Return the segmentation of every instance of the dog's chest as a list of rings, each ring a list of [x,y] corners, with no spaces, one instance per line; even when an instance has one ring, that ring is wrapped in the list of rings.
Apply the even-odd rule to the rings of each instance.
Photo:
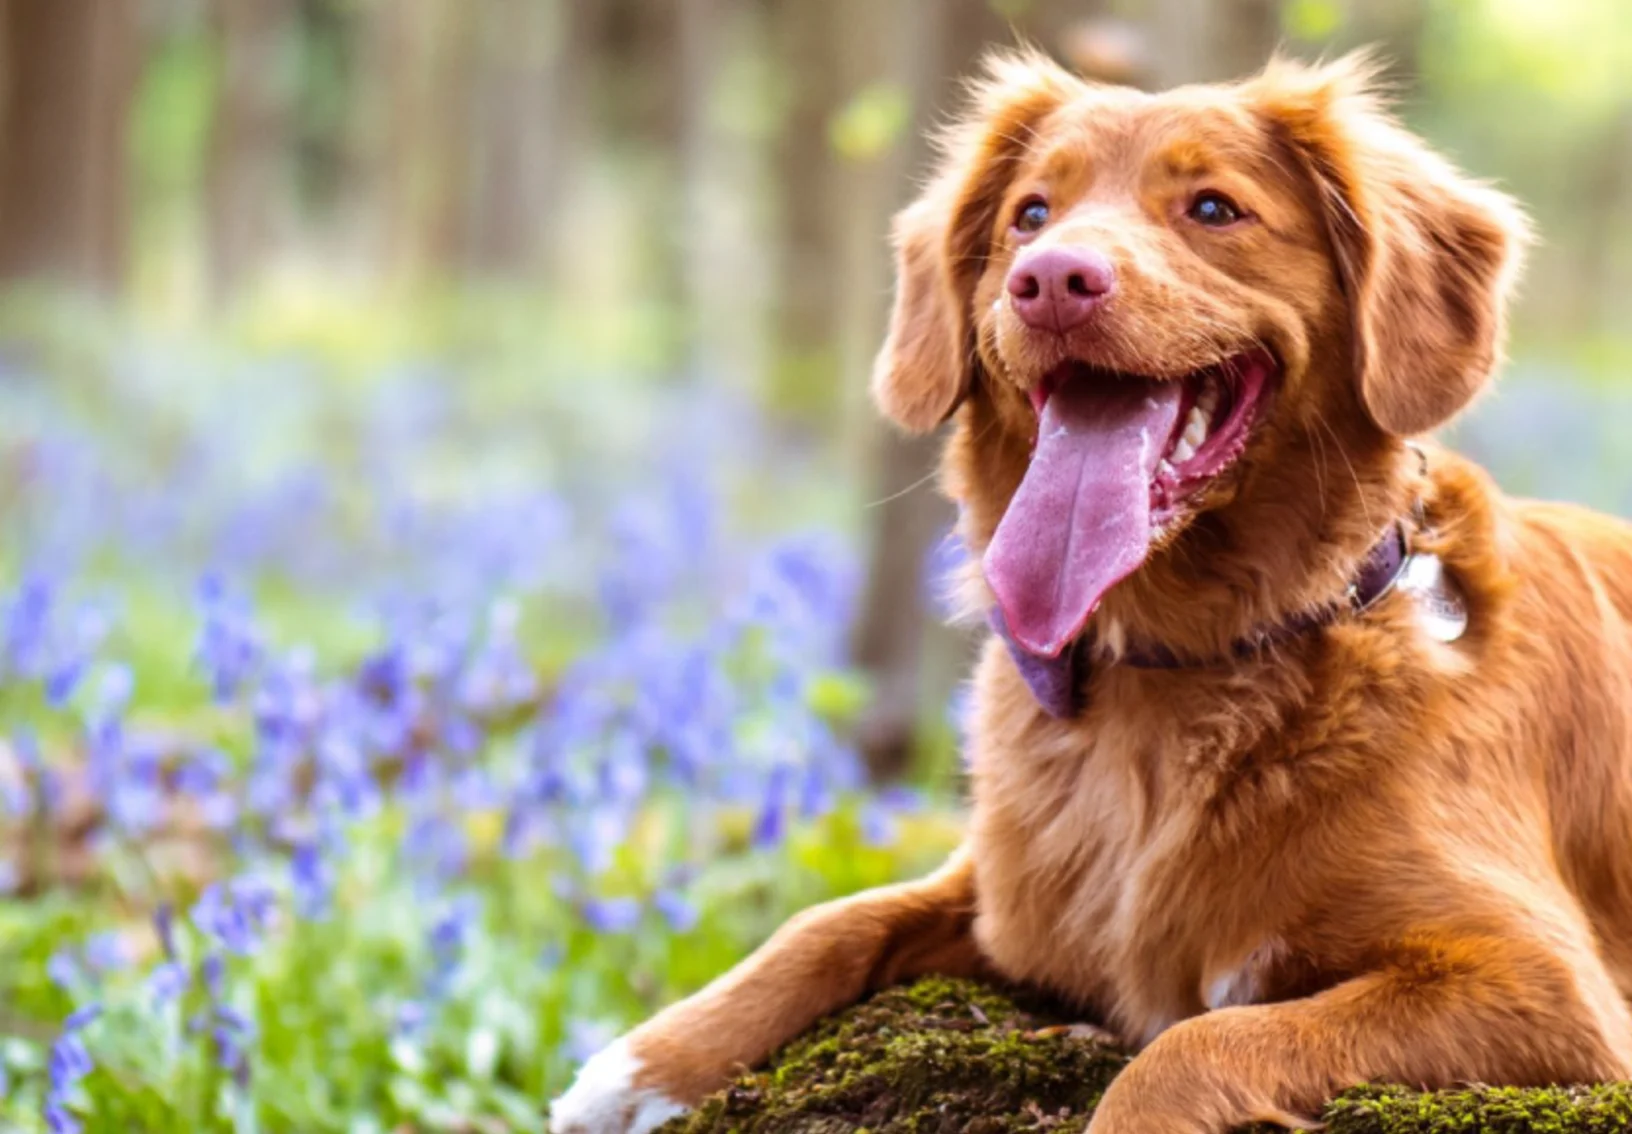
[[[1043,985],[1098,1011],[1134,1041],[1146,1041],[1173,1023],[1207,1009],[1259,998],[1280,946],[1256,888],[1251,846],[1229,828],[1229,809],[1240,803],[1203,770],[1211,740],[1203,728],[1162,726],[1100,714],[1091,729],[1044,729],[1031,752],[1011,743],[975,747],[976,807],[971,831],[981,908],[976,931],[987,954],[1008,976]]]

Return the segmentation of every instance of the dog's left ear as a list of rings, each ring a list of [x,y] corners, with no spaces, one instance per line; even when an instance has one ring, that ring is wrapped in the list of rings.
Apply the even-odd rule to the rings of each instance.
[[[1355,367],[1361,401],[1375,423],[1390,434],[1408,436],[1430,431],[1451,419],[1487,385],[1503,349],[1506,307],[1530,232],[1520,208],[1506,195],[1463,176],[1392,119],[1372,90],[1376,67],[1365,54],[1356,54],[1320,68],[1278,60],[1246,87],[1260,111],[1302,157],[1321,195],[1329,233],[1354,322]]]

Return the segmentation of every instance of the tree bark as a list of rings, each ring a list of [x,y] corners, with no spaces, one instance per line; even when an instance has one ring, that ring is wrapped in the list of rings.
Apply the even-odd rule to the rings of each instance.
[[[208,146],[205,194],[207,256],[212,295],[229,299],[261,268],[287,222],[283,214],[292,187],[288,158],[291,143],[289,93],[280,82],[280,57],[287,49],[295,8],[293,0],[212,0],[209,16],[220,57],[220,80]]]
[[[0,278],[44,278],[101,292],[115,291],[125,279],[129,248],[129,200],[128,121],[137,63],[137,6],[127,0],[0,0]]]
[[[575,127],[577,61],[567,54],[575,5],[556,0],[494,0],[483,8],[475,43],[479,64],[469,76],[474,86],[468,130],[472,176],[463,205],[462,258],[467,268],[482,276],[523,277],[542,266],[549,246],[550,223],[556,215],[577,134]]]
[[[890,74],[907,88],[915,110],[910,133],[888,158],[869,169],[851,170],[839,194],[848,218],[841,269],[845,297],[844,382],[850,397],[852,430],[861,436],[873,471],[869,496],[872,520],[867,585],[852,638],[852,660],[871,680],[874,697],[858,724],[857,745],[875,782],[898,778],[911,769],[925,712],[945,704],[970,651],[966,636],[947,628],[931,615],[926,570],[930,550],[952,525],[954,513],[933,482],[941,444],[939,437],[906,438],[876,422],[864,395],[872,355],[882,337],[889,289],[888,218],[915,189],[908,172],[921,171],[929,161],[928,129],[956,106],[958,86],[990,43],[1009,43],[1011,35],[982,0],[908,0],[895,9],[895,29],[873,28],[868,39],[880,45],[911,44],[911,54],[879,60],[872,75]],[[851,76],[851,91],[869,76]]]

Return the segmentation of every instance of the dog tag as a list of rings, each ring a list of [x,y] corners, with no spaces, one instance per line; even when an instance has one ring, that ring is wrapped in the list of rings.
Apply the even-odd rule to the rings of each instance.
[[[1429,636],[1442,643],[1449,643],[1460,639],[1466,631],[1469,619],[1466,603],[1456,583],[1445,571],[1441,560],[1433,554],[1418,553],[1408,556],[1396,584],[1397,589],[1410,596],[1417,608],[1422,625]]]

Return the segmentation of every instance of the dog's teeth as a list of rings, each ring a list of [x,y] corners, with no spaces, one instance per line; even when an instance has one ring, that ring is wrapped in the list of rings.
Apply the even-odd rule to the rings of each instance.
[[[1159,462],[1157,471],[1159,475],[1172,476],[1176,475],[1176,471],[1168,459],[1164,459]]]
[[[1192,449],[1198,448],[1206,440],[1209,423],[1209,417],[1199,404],[1191,410],[1182,435],[1182,440],[1188,443]]]
[[[1195,408],[1201,410],[1209,419],[1216,409],[1218,401],[1218,389],[1210,380],[1196,399]]]
[[[1195,449],[1186,436],[1181,438],[1170,455],[1170,460],[1175,463],[1182,463],[1195,456]]]

